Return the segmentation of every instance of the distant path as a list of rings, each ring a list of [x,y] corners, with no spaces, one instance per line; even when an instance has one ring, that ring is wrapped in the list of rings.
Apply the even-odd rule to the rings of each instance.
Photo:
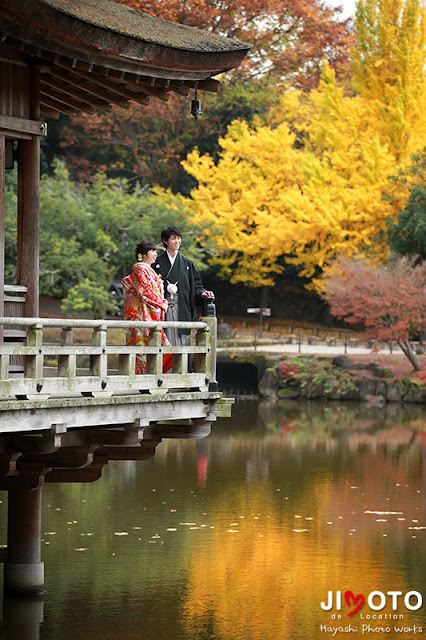
[[[331,346],[318,344],[316,345],[302,344],[299,352],[299,344],[277,344],[263,345],[252,346],[236,347],[231,348],[227,347],[219,347],[217,350],[218,353],[233,352],[252,353],[283,354],[310,355],[344,355],[351,356],[362,355],[391,354],[388,347],[376,351],[368,347],[357,347],[347,346],[346,353],[344,345]],[[402,354],[400,347],[394,346],[392,352],[395,355]]]

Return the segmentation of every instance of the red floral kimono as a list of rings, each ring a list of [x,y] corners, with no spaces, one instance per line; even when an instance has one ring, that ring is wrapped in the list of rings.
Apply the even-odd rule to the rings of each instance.
[[[164,302],[162,280],[147,263],[139,262],[132,266],[132,273],[123,279],[124,309],[126,320],[149,321],[161,320],[164,316],[161,306]],[[148,338],[150,330],[145,328],[127,329],[127,344],[133,346],[148,345]],[[147,370],[146,355],[139,353],[136,357],[136,374],[145,374]],[[169,371],[172,363],[172,354],[166,354],[163,358],[163,372]],[[171,345],[162,329],[162,345]]]

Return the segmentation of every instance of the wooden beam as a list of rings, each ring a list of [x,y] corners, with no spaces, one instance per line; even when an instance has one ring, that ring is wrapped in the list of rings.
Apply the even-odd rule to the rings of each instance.
[[[90,93],[91,94],[101,99],[119,106],[123,108],[129,109],[130,105],[128,99],[120,98],[117,94],[100,87],[97,83],[93,82],[93,79],[85,80],[77,75],[75,71],[63,65],[59,65],[62,69],[52,68],[52,75]]]
[[[4,136],[6,139],[13,140],[30,140],[32,139],[32,135],[25,133],[19,133],[13,130],[5,129],[0,128],[0,135]]]
[[[0,61],[5,62],[13,63],[14,65],[18,65],[22,67],[28,67],[28,58],[17,50],[16,47],[5,44],[7,41],[7,36],[4,41],[2,37],[2,40],[0,47]]]
[[[42,83],[69,95],[96,108],[98,110],[111,112],[113,107],[106,101],[95,98],[94,96],[86,91],[79,89],[73,85],[58,79],[49,75],[42,76]],[[43,100],[43,95],[40,99]]]
[[[96,467],[90,467],[86,469],[53,469],[46,474],[45,481],[47,483],[63,483],[86,482],[93,482],[99,479],[102,474],[103,465],[99,465]],[[0,478],[0,489],[2,482]]]
[[[13,476],[17,474],[16,469],[16,462],[20,455],[19,453],[12,453],[4,454],[4,453],[0,455],[0,477],[9,476]]]
[[[43,94],[43,104],[52,109],[58,111],[67,115],[72,116],[76,115],[78,110],[74,108],[69,107],[63,102],[49,97]]]
[[[39,471],[21,473],[15,476],[7,476],[0,479],[0,490],[26,489],[27,491],[31,491],[43,485],[45,478],[45,474],[48,473],[49,469],[43,469]]]
[[[43,123],[38,120],[31,120],[23,118],[8,116],[4,115],[0,115],[0,129],[4,129],[13,132],[21,133],[30,134],[30,136],[39,136],[44,135],[42,128]]]
[[[157,441],[152,443],[145,443],[139,446],[109,446],[101,447],[95,454],[95,461],[97,458],[98,454],[105,456],[110,460],[147,460],[151,458],[155,455],[155,449],[158,443]]]
[[[65,446],[72,442],[75,436],[84,436],[84,443],[95,445],[105,445],[126,446],[137,445],[141,438],[141,434],[139,434],[138,430],[134,431],[120,430],[111,428],[113,429],[94,429],[84,430],[83,432],[77,431],[67,433],[63,438],[63,442]]]
[[[5,137],[0,134],[0,315],[4,317],[4,281],[5,259],[5,201],[4,197],[5,181]],[[3,344],[3,326],[0,326],[0,344]]]
[[[79,111],[83,111],[91,114],[95,113],[95,109],[90,105],[90,103],[75,99],[66,93],[63,93],[41,82],[41,91],[43,100],[47,98],[53,99],[70,107]]]
[[[190,91],[190,90],[185,84],[182,80],[182,82],[171,81],[173,82],[170,82],[169,90],[170,90],[182,96],[188,96]]]
[[[215,92],[220,92],[221,83],[219,81],[212,78],[203,80],[197,81],[186,81],[186,83],[189,87],[194,88],[197,84],[197,88],[204,91]]]
[[[169,424],[159,424],[154,427],[154,434],[162,438],[183,439],[201,439],[207,436],[211,433],[211,420],[203,420],[201,424],[176,424],[174,421]]]
[[[58,449],[61,444],[61,439],[62,435],[57,435],[53,432],[43,432],[43,435],[15,435],[10,438],[9,447],[11,451],[19,452],[44,453],[42,454],[52,453]]]
[[[190,89],[197,88],[204,91],[215,92],[219,92],[221,84],[218,80],[211,78],[196,80],[175,80],[172,73],[169,79],[162,77],[156,77],[131,73],[127,72],[125,73],[115,70],[109,70],[108,78],[113,81],[123,82],[132,86],[136,83],[136,86],[142,84],[162,90],[169,90],[169,85],[171,82],[175,86],[182,85]],[[94,76],[103,75],[103,70],[96,66],[91,73]]]
[[[41,112],[46,116],[50,117],[54,119],[58,119],[60,115],[60,112],[44,104],[42,98],[41,100]]]
[[[93,453],[87,451],[76,451],[74,450],[68,451],[68,448],[62,448],[50,454],[30,453],[24,453],[17,463],[18,470],[25,467],[26,463],[35,463],[43,465],[47,467],[56,468],[71,468],[75,469],[84,468],[92,464],[93,460]]]
[[[132,80],[125,79],[124,81],[119,78],[112,77],[111,81],[115,83],[119,83],[123,84],[131,90],[137,90],[142,88],[144,93],[148,94],[155,98],[165,102],[169,100],[169,94],[162,90],[156,89],[150,84],[146,82],[139,82]]]
[[[68,423],[68,429],[83,429],[97,426],[130,424],[140,416],[148,423],[163,421],[172,417],[176,420],[198,417],[207,417],[210,410],[208,400],[215,401],[220,397],[218,393],[212,394],[204,392],[168,393],[160,399],[156,396],[136,394],[125,396],[116,396],[112,398],[98,399],[94,402],[92,398],[79,398],[59,399],[52,398],[47,401],[15,401],[11,408],[6,411],[6,405],[11,405],[11,402],[0,403],[4,405],[4,415],[0,412],[0,425],[2,434],[23,433],[50,430],[53,423],[58,422]]]
[[[131,99],[142,104],[149,104],[149,98],[141,92],[137,95],[129,94],[129,90],[123,90],[127,88],[123,85],[119,85],[101,76],[95,76],[86,72],[75,70],[71,72],[76,76],[91,84],[94,83],[99,86],[120,97],[120,98]]]

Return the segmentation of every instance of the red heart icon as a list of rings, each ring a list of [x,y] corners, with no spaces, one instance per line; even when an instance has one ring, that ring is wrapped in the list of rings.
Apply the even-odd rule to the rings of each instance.
[[[361,594],[359,594],[355,597],[353,593],[350,591],[346,591],[344,595],[345,600],[347,605],[351,607],[351,600],[355,606],[356,605],[357,605],[354,610],[347,615],[351,616],[355,614],[359,609],[361,609],[365,602],[365,597]]]

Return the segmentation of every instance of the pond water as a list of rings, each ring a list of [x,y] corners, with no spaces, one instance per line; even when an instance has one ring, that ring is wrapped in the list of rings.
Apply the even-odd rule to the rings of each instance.
[[[92,484],[48,485],[43,488],[43,531],[42,556],[45,563],[45,592],[43,601],[23,604],[4,602],[3,637],[15,640],[209,640],[314,640],[324,638],[420,638],[426,635],[426,609],[420,598],[426,596],[426,420],[424,407],[403,408],[398,405],[377,409],[361,405],[322,403],[276,405],[246,400],[237,402],[232,420],[218,420],[210,437],[199,441],[162,441],[153,460],[145,462],[110,462],[99,481]],[[6,493],[1,493],[0,542],[5,542]]]

